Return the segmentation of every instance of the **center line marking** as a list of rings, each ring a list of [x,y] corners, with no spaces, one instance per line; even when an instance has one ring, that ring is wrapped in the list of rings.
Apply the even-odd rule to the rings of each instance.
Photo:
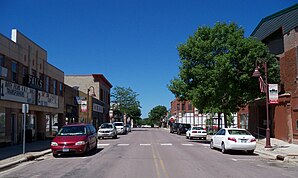
[[[116,146],[129,146],[129,144],[119,144]]]
[[[111,144],[98,144],[98,146],[109,146]]]
[[[150,146],[152,144],[140,144],[140,146]]]
[[[171,143],[163,143],[159,145],[163,146],[171,146],[173,144]]]

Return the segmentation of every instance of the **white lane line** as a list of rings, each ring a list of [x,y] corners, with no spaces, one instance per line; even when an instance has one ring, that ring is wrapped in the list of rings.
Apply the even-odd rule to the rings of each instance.
[[[172,146],[172,143],[162,143],[159,145],[164,146]]]
[[[182,144],[180,145],[187,146],[193,146],[193,144]]]
[[[116,146],[129,146],[129,144],[119,144]]]
[[[152,144],[140,144],[140,146],[150,146]]]
[[[254,161],[255,159],[246,158],[242,158],[234,159],[236,158],[232,158],[230,159],[236,162],[239,161]]]
[[[97,144],[97,146],[109,146],[111,144]]]

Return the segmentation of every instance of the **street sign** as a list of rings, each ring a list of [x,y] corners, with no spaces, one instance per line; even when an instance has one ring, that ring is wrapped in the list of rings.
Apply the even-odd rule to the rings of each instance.
[[[22,113],[24,113],[24,114],[29,112],[29,104],[22,104]]]

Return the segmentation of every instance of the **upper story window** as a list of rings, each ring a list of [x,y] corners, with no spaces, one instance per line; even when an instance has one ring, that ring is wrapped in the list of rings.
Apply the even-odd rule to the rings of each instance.
[[[0,55],[0,66],[2,66],[3,68],[4,64],[4,56],[2,55]]]
[[[12,74],[12,81],[17,82],[17,63],[13,61],[12,64],[11,68]]]
[[[37,76],[37,74],[36,70],[32,69],[32,74],[33,76]]]
[[[57,80],[54,79],[53,82],[53,94],[56,95],[57,93]]]
[[[60,96],[63,96],[63,83],[60,82],[59,85],[59,92]]]
[[[188,110],[192,110],[192,104],[190,103],[188,103]]]
[[[100,100],[103,101],[104,99],[104,93],[102,87],[100,90]]]
[[[46,76],[45,79],[45,89],[48,94],[49,92],[50,81],[48,76]]]
[[[177,103],[177,110],[180,111],[180,103]]]
[[[182,111],[185,111],[185,105],[186,104],[182,103]]]

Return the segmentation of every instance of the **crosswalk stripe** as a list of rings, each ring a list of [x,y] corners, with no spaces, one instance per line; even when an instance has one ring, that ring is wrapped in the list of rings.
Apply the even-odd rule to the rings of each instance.
[[[184,146],[193,146],[193,144],[181,144]]]
[[[111,144],[98,144],[98,146],[109,146]]]
[[[129,144],[119,144],[116,146],[129,146]]]
[[[150,146],[152,144],[140,144],[140,146]]]

